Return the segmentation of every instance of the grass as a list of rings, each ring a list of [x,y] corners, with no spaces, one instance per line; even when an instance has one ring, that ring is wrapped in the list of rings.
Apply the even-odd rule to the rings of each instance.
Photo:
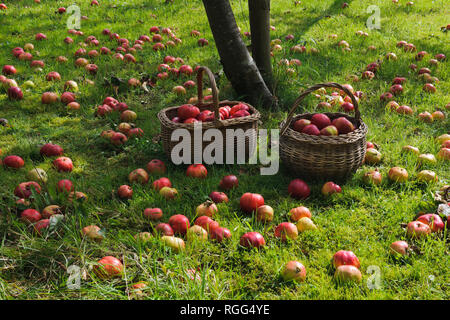
[[[151,141],[160,131],[156,113],[164,107],[183,104],[196,90],[189,91],[187,97],[177,97],[170,89],[184,80],[160,81],[148,94],[140,89],[120,88],[117,98],[139,114],[136,124],[144,130],[145,138],[131,139],[124,147],[114,147],[100,138],[101,131],[115,128],[119,122],[117,115],[106,118],[94,117],[95,107],[114,92],[105,82],[113,76],[125,79],[155,75],[158,66],[166,54],[182,57],[190,65],[207,65],[215,72],[220,71],[220,64],[201,1],[176,1],[167,5],[162,1],[101,1],[100,7],[91,7],[88,0],[80,3],[81,13],[89,18],[80,25],[85,36],[93,34],[107,47],[116,48],[115,42],[100,34],[103,29],[108,28],[133,41],[154,25],[172,28],[184,43],[163,52],[154,52],[148,44],[136,54],[137,64],[124,64],[104,55],[91,60],[100,67],[95,77],[73,66],[73,54],[84,37],[73,36],[75,44],[65,45],[67,14],[55,14],[57,7],[72,5],[71,1],[43,1],[39,5],[30,0],[6,1],[9,10],[0,12],[0,66],[13,63],[19,72],[13,77],[20,84],[31,79],[37,86],[24,91],[24,100],[17,102],[8,101],[5,91],[0,91],[0,117],[9,119],[10,127],[0,127],[0,145],[3,155],[16,154],[24,158],[26,165],[21,170],[0,169],[1,246],[0,251],[0,298],[5,299],[128,299],[130,285],[140,280],[149,282],[142,298],[151,299],[449,299],[449,251],[448,234],[432,235],[423,241],[407,240],[420,248],[421,253],[402,259],[390,258],[388,249],[391,242],[407,238],[400,224],[412,221],[418,212],[434,212],[436,208],[432,195],[437,188],[449,183],[449,161],[426,167],[439,175],[438,184],[418,184],[415,178],[420,169],[416,157],[403,155],[400,148],[407,144],[416,146],[424,153],[437,153],[439,149],[433,138],[450,130],[449,119],[431,124],[421,123],[417,117],[418,112],[442,109],[450,100],[450,70],[447,59],[431,71],[439,80],[436,94],[426,94],[421,89],[423,84],[408,67],[413,62],[420,67],[428,66],[428,58],[415,62],[413,53],[406,53],[395,46],[398,40],[405,40],[432,54],[443,53],[450,56],[449,37],[439,29],[449,23],[444,1],[421,1],[408,8],[402,0],[397,6],[390,1],[350,1],[348,9],[341,9],[341,1],[304,1],[298,6],[287,0],[272,1],[271,22],[276,28],[271,38],[281,38],[290,33],[295,34],[295,41],[281,44],[284,49],[274,57],[276,86],[281,112],[262,111],[264,128],[276,128],[302,89],[316,83],[328,81],[347,83],[349,74],[361,75],[368,63],[383,59],[387,52],[397,53],[398,61],[384,61],[374,80],[362,80],[351,85],[367,94],[360,104],[362,116],[369,128],[368,139],[379,145],[384,158],[378,166],[385,179],[380,187],[366,187],[361,178],[370,167],[365,165],[343,186],[343,193],[329,199],[321,196],[319,183],[311,183],[312,196],[304,201],[294,200],[287,195],[287,186],[292,177],[284,167],[276,176],[260,176],[256,165],[208,165],[208,178],[200,183],[185,176],[186,166],[174,166],[163,153],[161,145]],[[225,174],[237,174],[240,180],[239,187],[228,193],[231,202],[219,205],[218,223],[232,231],[232,240],[226,244],[187,242],[186,252],[175,253],[164,247],[156,237],[144,245],[132,237],[139,232],[152,230],[152,225],[142,217],[143,208],[158,207],[163,209],[165,222],[172,214],[183,214],[193,221],[196,206],[206,199]],[[50,176],[47,185],[48,197],[35,200],[33,205],[40,209],[49,204],[65,205],[66,218],[59,232],[36,236],[19,221],[14,203],[13,190],[34,166],[45,169]],[[155,158],[163,159],[168,166],[168,176],[182,196],[175,201],[165,201],[148,186],[133,185],[133,200],[121,201],[113,193],[119,186],[127,183],[128,173]],[[311,209],[318,231],[301,233],[296,241],[281,243],[273,237],[273,226],[287,220],[288,210],[302,204]],[[339,249],[352,250],[360,258],[363,281],[359,284],[339,285],[334,282],[330,258]],[[259,192],[276,212],[274,222],[266,226],[239,211],[239,196],[245,192]],[[401,75],[408,79],[404,92],[396,101],[413,107],[415,116],[403,116],[387,111],[379,99],[380,94],[388,90],[392,77]],[[63,92],[63,82],[72,79],[78,82],[80,89],[77,99],[83,107],[78,111],[67,111],[63,105],[44,105],[39,102],[44,91]],[[48,142],[59,143],[75,164],[71,174],[57,173],[51,166],[51,159],[39,156],[39,146]],[[91,268],[99,258],[110,254],[124,260],[125,270],[124,278],[106,281],[96,278]],[[278,273],[286,261],[300,260],[307,268],[307,281],[301,284],[284,283]],[[25,62],[16,60],[11,54],[12,48],[34,42],[34,56],[46,62],[42,73],[34,73]],[[89,195],[87,202],[70,204],[56,192],[56,182],[63,178],[70,178],[79,190]],[[238,245],[240,235],[251,230],[264,234],[268,246],[259,252],[242,250]],[[105,230],[106,238],[99,244],[80,237],[81,227],[94,223]],[[386,176],[391,166],[402,166],[408,170],[411,180],[400,186],[389,183]],[[231,1],[241,31],[249,30],[248,14],[245,1]],[[381,15],[381,30],[367,30],[365,23],[370,14],[365,9],[372,4],[379,6]],[[70,276],[66,269],[71,265],[80,266],[82,273],[81,290],[69,290],[66,285]],[[288,76],[277,60],[294,57],[303,61],[295,76]],[[289,49],[295,42],[319,49],[319,54],[290,54]],[[372,278],[370,266],[378,266],[381,273],[381,288],[370,290],[366,283]],[[211,44],[201,49],[189,33],[196,28]],[[221,98],[236,98],[223,75],[220,80]],[[62,75],[62,82],[47,82],[44,75],[55,70]],[[200,269],[201,281],[191,281],[185,272],[189,269]],[[351,52],[342,52],[336,45],[341,38],[350,43]],[[305,110],[314,110],[317,100],[310,98],[301,106]],[[41,42],[33,41],[37,32],[46,33],[48,40]],[[60,55],[68,56],[69,63],[60,64],[54,59]],[[357,30],[367,31],[369,35],[366,39],[354,35]],[[376,45],[377,51],[367,51],[368,45]],[[327,37],[333,33],[339,34],[338,40]],[[95,85],[86,84],[85,78],[95,81]]]

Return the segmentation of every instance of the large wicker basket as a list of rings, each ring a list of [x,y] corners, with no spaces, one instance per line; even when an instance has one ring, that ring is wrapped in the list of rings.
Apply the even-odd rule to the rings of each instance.
[[[210,69],[203,66],[198,69],[197,74],[197,81],[198,97],[196,105],[201,111],[208,110],[214,111],[215,121],[202,123],[202,136],[205,131],[209,129],[217,129],[221,131],[223,138],[223,163],[228,163],[232,164],[236,163],[238,151],[241,157],[244,151],[245,161],[247,161],[256,149],[256,144],[259,117],[260,119],[260,114],[254,107],[247,103],[239,101],[219,101],[218,92],[214,76]],[[161,129],[161,138],[163,145],[163,149],[167,156],[172,160],[171,154],[173,148],[180,142],[171,140],[173,131],[177,129],[186,129],[190,132],[191,138],[191,152],[190,163],[195,163],[200,162],[193,156],[201,152],[203,155],[203,151],[211,142],[206,140],[196,144],[194,142],[194,124],[176,123],[170,120],[177,115],[178,106],[164,108],[158,113]],[[228,106],[232,107],[240,103],[246,104],[250,110],[250,115],[244,117],[221,120],[220,117],[219,107]],[[203,100],[203,74],[205,71],[210,81],[212,92],[212,102],[206,104]],[[242,129],[245,134],[238,134],[233,139],[234,151],[227,147],[226,129],[238,130]],[[238,148],[238,145],[242,145],[242,141],[246,144],[244,150]],[[233,162],[226,160],[232,156]]]
[[[348,89],[337,83],[324,83],[314,85],[303,92],[296,100],[286,120],[280,123],[280,157],[285,167],[298,176],[306,179],[323,180],[343,181],[352,176],[358,168],[362,165],[366,150],[366,137],[368,129],[366,125],[361,119],[358,103],[353,94]],[[336,88],[342,90],[350,97],[354,106],[355,118],[343,113],[324,113],[332,120],[339,117],[344,117],[351,121],[355,126],[355,130],[347,134],[341,134],[337,136],[310,135],[298,132],[293,129],[293,123],[297,120],[303,118],[310,119],[315,114],[311,113],[298,114],[294,116],[295,111],[305,97],[311,93],[322,87],[327,87]]]

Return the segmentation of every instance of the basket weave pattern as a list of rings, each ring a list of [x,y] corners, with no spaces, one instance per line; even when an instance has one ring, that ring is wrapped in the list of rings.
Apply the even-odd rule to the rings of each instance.
[[[361,120],[358,103],[352,93],[346,88],[337,83],[326,83],[322,84],[317,84],[304,91],[296,100],[286,120],[280,123],[280,158],[285,166],[296,175],[309,179],[342,181],[352,176],[363,163],[366,150],[366,137],[368,129],[365,123]],[[303,118],[310,119],[315,114],[311,113],[298,114],[294,116],[295,111],[305,97],[311,93],[322,87],[330,87],[339,89],[345,92],[352,100],[355,110],[355,118],[343,113],[325,113],[331,120],[341,117],[345,117],[354,124],[355,130],[347,134],[341,134],[337,136],[318,136],[310,135],[298,132],[293,129],[293,123],[297,120]]]

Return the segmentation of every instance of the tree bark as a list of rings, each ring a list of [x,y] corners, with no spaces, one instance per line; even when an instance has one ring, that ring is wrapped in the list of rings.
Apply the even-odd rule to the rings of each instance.
[[[277,101],[266,85],[254,61],[250,55],[241,37],[229,0],[203,0],[208,19],[225,74],[230,81],[235,91],[249,102],[256,107],[272,108],[277,106]]]
[[[273,91],[272,64],[270,52],[271,51],[270,44],[270,0],[248,0],[250,24],[252,56],[267,86],[272,93]]]

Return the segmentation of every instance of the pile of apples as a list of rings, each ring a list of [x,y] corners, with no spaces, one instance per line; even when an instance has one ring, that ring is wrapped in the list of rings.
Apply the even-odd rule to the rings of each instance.
[[[209,122],[214,121],[215,117],[215,112],[207,109],[207,110],[200,111],[200,109],[194,105],[190,104],[184,104],[177,109],[177,116],[171,119],[174,123],[186,123]],[[243,103],[238,103],[232,107],[228,106],[224,106],[219,108],[220,118],[222,120],[230,119],[249,116],[251,113],[249,106]]]
[[[325,114],[321,113],[317,113],[312,116],[310,120],[304,118],[296,120],[293,124],[293,129],[298,132],[310,135],[314,135],[335,136],[342,134],[347,134],[353,132],[355,128],[354,124],[345,117],[339,117],[332,120]]]

